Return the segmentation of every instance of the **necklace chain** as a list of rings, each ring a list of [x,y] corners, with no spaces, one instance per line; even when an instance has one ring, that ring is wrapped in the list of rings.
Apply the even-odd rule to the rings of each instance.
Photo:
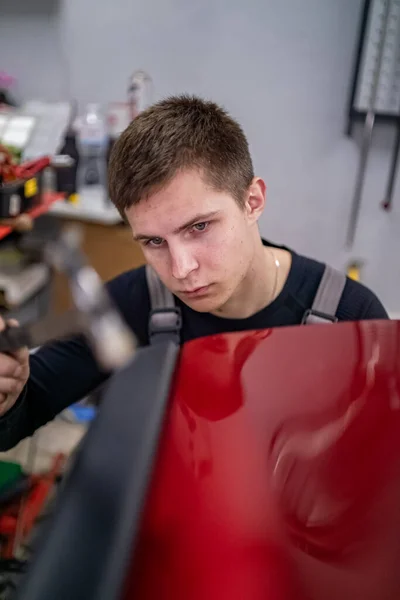
[[[275,266],[275,273],[274,284],[270,300],[270,304],[275,298],[278,281],[278,274],[280,266],[280,262],[279,261],[276,257],[274,253],[270,248],[269,250],[270,254]]]

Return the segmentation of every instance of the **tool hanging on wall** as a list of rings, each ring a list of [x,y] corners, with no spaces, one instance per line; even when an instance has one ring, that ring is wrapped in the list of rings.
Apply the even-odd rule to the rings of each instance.
[[[360,210],[365,177],[376,115],[380,108],[382,99],[381,94],[382,88],[386,87],[386,72],[383,66],[387,61],[388,50],[392,43],[393,28],[392,23],[393,11],[396,7],[398,1],[384,0],[379,0],[366,3],[365,9],[368,15],[366,24],[364,17],[359,54],[355,86],[353,90],[353,101],[355,109],[359,112],[364,112],[365,117],[360,159],[351,209],[346,241],[349,248],[353,246]]]
[[[397,121],[396,136],[392,159],[386,191],[382,204],[383,210],[391,210],[392,206],[393,194],[396,178],[397,172],[398,161],[400,150],[400,116]]]

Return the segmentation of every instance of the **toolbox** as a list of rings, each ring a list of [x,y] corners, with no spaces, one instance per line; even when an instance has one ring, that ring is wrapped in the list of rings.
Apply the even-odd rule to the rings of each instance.
[[[43,172],[40,172],[35,175],[28,178],[14,180],[10,182],[0,183],[0,219],[6,219],[15,217],[31,208],[40,201],[43,183]]]
[[[43,190],[44,178],[44,174],[46,170],[50,165],[50,158],[46,156],[34,160],[28,161],[18,164],[17,159],[10,148],[0,144],[0,219],[6,219],[15,217],[31,208],[40,201]]]

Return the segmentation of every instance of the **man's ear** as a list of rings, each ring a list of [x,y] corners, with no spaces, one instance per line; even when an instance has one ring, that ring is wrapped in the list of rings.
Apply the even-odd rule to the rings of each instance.
[[[258,177],[254,177],[248,189],[245,205],[246,213],[247,211],[248,220],[251,222],[256,222],[261,215],[264,209],[266,201],[266,184],[262,179]]]

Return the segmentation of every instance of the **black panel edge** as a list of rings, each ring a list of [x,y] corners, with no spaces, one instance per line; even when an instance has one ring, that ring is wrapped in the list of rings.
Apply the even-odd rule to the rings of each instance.
[[[57,500],[55,512],[48,525],[42,532],[34,559],[17,595],[18,600],[116,600],[120,598],[133,549],[159,443],[173,377],[179,353],[179,347],[170,342],[141,349],[131,364],[112,378],[106,388],[98,416],[90,428]]]

